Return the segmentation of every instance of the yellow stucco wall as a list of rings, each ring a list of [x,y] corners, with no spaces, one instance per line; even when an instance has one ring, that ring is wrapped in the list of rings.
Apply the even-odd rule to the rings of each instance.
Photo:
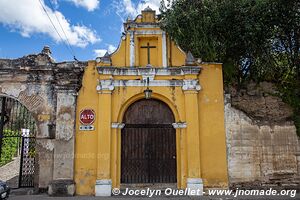
[[[204,184],[209,187],[226,187],[228,184],[227,163],[226,154],[226,140],[225,136],[224,113],[223,85],[222,72],[222,64],[201,64],[202,70],[199,79],[202,88],[199,94],[199,106],[200,142],[201,164],[201,174],[204,180]]]
[[[79,92],[77,103],[76,114],[76,126],[75,149],[75,175],[76,189],[77,189],[76,193],[82,195],[89,195],[94,194],[94,189],[96,180],[97,164],[97,131],[99,127],[97,123],[94,123],[95,131],[79,131],[79,114],[80,110],[87,108],[92,109],[97,112],[96,117],[96,121],[97,119],[98,109],[97,105],[98,101],[98,95],[95,89],[97,84],[97,80],[98,74],[95,69],[95,64],[90,61],[88,66],[85,70],[83,79],[82,83],[82,87]]]
[[[122,122],[124,114],[129,105],[144,97],[143,91],[147,87],[116,87],[111,91],[96,91],[99,80],[131,80],[142,79],[142,75],[104,75],[97,72],[97,66],[129,67],[130,38],[128,34],[121,42],[118,50],[111,57],[111,64],[97,63],[91,60],[85,70],[81,89],[77,101],[76,137],[75,148],[75,171],[76,193],[80,195],[93,195],[95,191],[95,181],[101,179],[112,179],[112,187],[120,187],[120,181],[121,165],[120,161],[121,147],[121,129],[110,128],[112,122]],[[177,188],[185,188],[187,178],[203,178],[205,187],[226,187],[228,183],[224,121],[224,110],[222,68],[222,64],[208,64],[202,63],[200,75],[174,75],[164,76],[156,75],[154,80],[169,80],[198,79],[201,86],[201,91],[183,91],[181,87],[176,86],[155,86],[149,88],[153,90],[153,97],[168,104],[174,114],[176,122],[187,122],[187,128],[176,129],[177,173]],[[167,36],[167,63],[169,67],[184,66],[186,56]],[[94,123],[95,131],[80,131],[79,112],[85,108],[93,109],[97,115]],[[135,35],[136,41],[143,41],[143,45],[150,38],[157,37],[157,47],[162,45],[161,35]],[[153,57],[156,67],[162,67],[162,48],[157,48]],[[139,44],[135,45],[135,66],[140,66],[140,57],[145,55],[140,55]],[[137,17],[137,21],[142,20]]]
[[[203,179],[206,187],[222,187],[227,185],[227,175],[226,152],[224,126],[222,80],[221,65],[216,65],[202,65],[203,68],[199,77],[202,89],[197,95],[198,99],[199,121],[199,129],[198,133],[200,137],[199,147],[201,168],[200,175]],[[90,62],[83,79],[83,86],[79,93],[77,109],[76,144],[75,174],[76,188],[77,194],[84,195],[90,195],[94,194],[94,188],[97,177],[97,162],[107,162],[109,171],[99,176],[105,178],[112,178],[114,188],[120,185],[120,132],[113,130],[111,132],[111,146],[105,143],[102,143],[104,149],[107,148],[112,150],[107,154],[98,154],[99,136],[99,123],[94,123],[95,131],[79,131],[79,111],[85,108],[90,108],[96,110],[96,121],[102,114],[98,107],[99,94],[95,91],[98,75],[95,69],[95,62]],[[186,109],[184,93],[180,87],[150,87],[154,92],[153,97],[161,100],[167,103],[172,109],[176,117],[176,121],[186,121],[186,115],[193,119],[197,111],[193,109]],[[129,87],[127,88],[115,88],[111,96],[111,122],[122,122],[122,115],[130,104],[143,97],[143,87],[139,88]],[[184,188],[186,184],[186,180],[188,171],[186,149],[186,129],[179,130],[177,132],[177,142],[178,156],[177,154],[178,187]],[[110,103],[103,101],[103,107]],[[107,117],[102,115],[102,119]],[[197,159],[193,158],[192,162]]]

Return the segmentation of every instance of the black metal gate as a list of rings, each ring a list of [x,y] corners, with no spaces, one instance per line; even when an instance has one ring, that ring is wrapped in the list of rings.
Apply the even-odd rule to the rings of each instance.
[[[35,157],[36,154],[35,147],[36,124],[34,119],[26,107],[21,104],[16,100],[6,97],[0,97],[0,139],[0,167],[10,162],[14,159],[20,158],[20,163],[19,176],[14,178],[14,182],[18,182],[12,187],[34,187]]]
[[[126,124],[124,129],[122,131],[122,141],[121,146],[122,150],[121,155],[121,183],[176,183],[176,139],[175,130],[171,124]]]

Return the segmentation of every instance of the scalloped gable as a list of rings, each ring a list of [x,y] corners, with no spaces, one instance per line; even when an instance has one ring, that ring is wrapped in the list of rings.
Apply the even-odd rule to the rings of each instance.
[[[169,67],[182,66],[186,65],[186,53],[171,40],[167,33],[160,28],[158,18],[154,10],[148,7],[139,15],[133,20],[128,19],[124,24],[124,28],[125,32],[122,34],[121,41],[116,51],[110,55],[110,63],[105,62],[101,62],[97,65],[99,66],[132,67],[144,67],[148,66],[157,67]]]

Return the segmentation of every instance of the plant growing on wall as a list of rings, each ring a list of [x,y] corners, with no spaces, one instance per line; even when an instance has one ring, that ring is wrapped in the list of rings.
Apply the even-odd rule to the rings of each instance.
[[[12,161],[12,159],[18,155],[19,146],[21,143],[20,138],[16,137],[5,137],[4,139],[3,137],[2,150],[0,160],[0,166],[2,166]],[[17,134],[10,130],[4,130],[4,134],[11,134],[9,135]]]

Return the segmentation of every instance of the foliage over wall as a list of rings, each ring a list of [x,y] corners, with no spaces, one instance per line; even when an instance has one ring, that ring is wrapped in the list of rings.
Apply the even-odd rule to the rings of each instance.
[[[15,157],[19,154],[18,153],[19,146],[21,142],[21,138],[17,137],[4,137],[3,139],[1,156],[0,159],[0,167],[10,162]],[[8,134],[12,135],[16,133],[14,133],[13,134],[11,130],[4,130],[4,134]]]
[[[230,1],[226,0],[169,0],[168,3],[161,2],[161,25],[169,34],[185,51],[191,51],[196,56],[207,62],[222,62],[224,66],[223,70],[225,86],[233,86],[239,89],[244,87],[250,82],[254,81],[258,83],[265,81],[271,82],[275,84],[280,92],[279,96],[294,109],[294,120],[300,136],[300,0],[234,0]]]

